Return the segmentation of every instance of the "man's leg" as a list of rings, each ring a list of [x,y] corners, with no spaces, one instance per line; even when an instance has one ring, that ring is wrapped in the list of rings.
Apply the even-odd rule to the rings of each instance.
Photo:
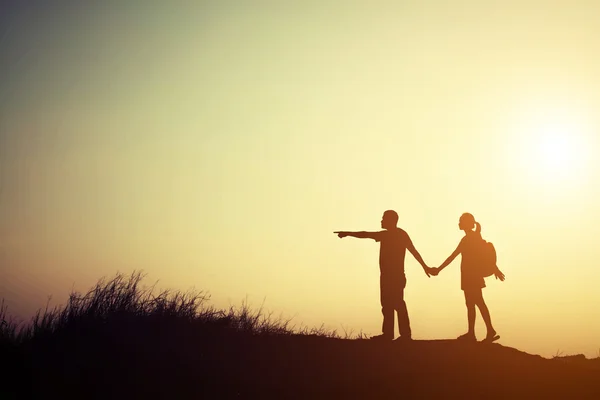
[[[393,297],[394,293],[390,289],[390,284],[382,275],[380,278],[380,296],[382,309],[383,319],[382,330],[383,336],[387,339],[393,339],[394,335],[394,306]]]
[[[404,291],[406,284],[406,279],[404,278],[401,283],[401,287],[398,290],[398,296],[397,303],[396,307],[398,315],[398,323],[400,335],[404,339],[412,338],[412,334],[410,324],[406,303],[404,299]]]

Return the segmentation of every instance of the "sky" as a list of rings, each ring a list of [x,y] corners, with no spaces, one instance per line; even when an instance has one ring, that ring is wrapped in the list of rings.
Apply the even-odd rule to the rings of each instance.
[[[598,132],[600,125],[600,3],[593,1],[438,1],[366,2],[332,1],[277,2],[257,1],[140,2],[33,1],[3,2],[0,22],[0,293],[12,315],[25,320],[47,304],[64,304],[71,290],[85,291],[101,278],[142,269],[161,288],[206,290],[217,307],[239,306],[243,301],[292,319],[292,324],[374,335],[380,333],[378,246],[374,241],[334,236],[336,230],[379,230],[382,212],[392,208],[429,266],[437,267],[451,254],[463,236],[457,225],[461,213],[470,211],[481,224],[483,237],[494,243],[506,282],[488,278],[484,295],[503,345],[548,357],[560,353],[597,357],[600,347],[598,237],[600,233],[600,174]],[[408,254],[406,298],[415,339],[453,338],[465,332],[467,325],[458,259],[438,276],[427,278],[418,263]],[[482,338],[486,330],[478,314],[477,333]]]

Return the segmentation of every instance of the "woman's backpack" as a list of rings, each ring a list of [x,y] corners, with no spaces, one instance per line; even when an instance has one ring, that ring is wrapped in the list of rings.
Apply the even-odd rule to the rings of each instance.
[[[480,261],[479,263],[481,274],[484,278],[494,275],[498,269],[497,268],[497,257],[495,248],[493,244],[482,239],[480,250]]]

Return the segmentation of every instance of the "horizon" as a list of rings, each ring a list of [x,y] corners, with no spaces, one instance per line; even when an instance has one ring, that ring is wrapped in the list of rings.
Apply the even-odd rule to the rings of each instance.
[[[0,69],[4,78],[0,83],[0,295],[12,315],[27,320],[52,297],[51,305],[65,303],[71,290],[85,291],[102,278],[143,269],[160,288],[205,290],[219,309],[247,300],[308,326],[377,334],[380,330],[378,244],[370,240],[338,239],[332,231],[379,231],[382,212],[392,208],[428,266],[437,268],[454,250],[463,236],[457,227],[460,214],[469,211],[482,226],[482,236],[495,245],[506,282],[487,277],[484,294],[502,345],[547,357],[560,353],[598,357],[600,338],[598,251],[592,242],[600,231],[598,139],[600,92],[600,28],[595,20],[600,3],[518,1],[501,7],[467,0],[450,6],[443,1],[416,1],[380,7],[333,1],[285,5],[198,2],[194,5],[93,3],[85,5],[53,0],[8,6],[0,15]],[[406,253],[406,299],[415,339],[452,339],[466,331],[467,319],[460,283],[460,258],[436,277],[427,278],[413,257]],[[479,339],[486,332],[478,311],[476,329]]]

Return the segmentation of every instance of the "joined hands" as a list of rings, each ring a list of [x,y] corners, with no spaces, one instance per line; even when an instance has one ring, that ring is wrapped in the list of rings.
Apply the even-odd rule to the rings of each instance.
[[[425,266],[424,269],[425,272],[428,277],[432,276],[436,276],[439,274],[440,270],[439,268],[433,268]]]

